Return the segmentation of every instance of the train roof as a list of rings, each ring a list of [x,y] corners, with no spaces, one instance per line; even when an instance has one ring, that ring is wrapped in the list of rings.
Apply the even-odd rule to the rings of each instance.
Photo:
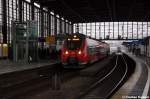
[[[73,37],[74,35],[79,36],[79,37],[85,39],[83,38],[88,38],[102,43],[109,44],[99,39],[96,39],[85,35],[80,33],[74,33],[72,34],[67,34],[66,37],[68,38],[69,37]]]

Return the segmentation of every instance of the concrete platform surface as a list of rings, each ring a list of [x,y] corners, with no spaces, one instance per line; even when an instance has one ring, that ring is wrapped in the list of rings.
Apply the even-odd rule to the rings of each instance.
[[[15,63],[9,60],[0,60],[0,75],[9,73],[14,72],[26,70],[40,68],[46,66],[48,66],[61,62],[57,60],[53,60],[41,61],[33,63],[22,63],[24,62]]]
[[[134,73],[132,75],[124,85],[110,98],[113,99],[150,99],[149,92],[148,92],[150,89],[150,80],[149,82],[150,76],[150,69],[148,65],[148,64],[145,63],[145,60],[141,59],[141,58],[131,54],[132,53],[127,53],[136,63],[136,67]]]

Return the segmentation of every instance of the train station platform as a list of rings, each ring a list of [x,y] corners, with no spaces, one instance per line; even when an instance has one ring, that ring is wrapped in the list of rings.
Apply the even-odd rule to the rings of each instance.
[[[46,60],[42,61],[43,60],[33,63],[22,63],[24,62],[20,63],[22,62],[16,63],[9,60],[0,60],[0,75],[11,73],[15,72],[19,72],[27,70],[31,70],[41,68],[48,67],[46,66],[50,67],[51,65],[51,67],[55,64],[60,63],[60,61],[58,60],[50,60],[44,61]]]
[[[150,66],[144,61],[146,61],[145,58],[138,57],[132,54],[133,53],[128,53],[128,51],[126,54],[133,59],[136,63],[135,70],[134,72],[124,85],[110,98],[113,99],[150,99]]]

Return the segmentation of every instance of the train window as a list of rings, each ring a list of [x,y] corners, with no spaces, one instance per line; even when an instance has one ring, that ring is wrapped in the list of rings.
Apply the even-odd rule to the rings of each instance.
[[[88,46],[88,50],[87,48],[88,54],[92,54],[91,55],[95,53],[95,47],[93,46]]]
[[[82,40],[67,40],[65,44],[67,48],[71,50],[75,50],[81,47],[82,43]]]
[[[96,53],[99,53],[100,52],[100,48],[98,46],[96,49]]]
[[[103,53],[105,53],[106,52],[104,48],[100,48],[100,52]]]

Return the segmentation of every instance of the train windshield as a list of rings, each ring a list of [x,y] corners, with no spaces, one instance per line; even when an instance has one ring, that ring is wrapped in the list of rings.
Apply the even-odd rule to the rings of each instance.
[[[76,50],[80,48],[82,44],[82,40],[66,40],[66,44],[65,42],[66,48],[67,48],[71,50]]]

